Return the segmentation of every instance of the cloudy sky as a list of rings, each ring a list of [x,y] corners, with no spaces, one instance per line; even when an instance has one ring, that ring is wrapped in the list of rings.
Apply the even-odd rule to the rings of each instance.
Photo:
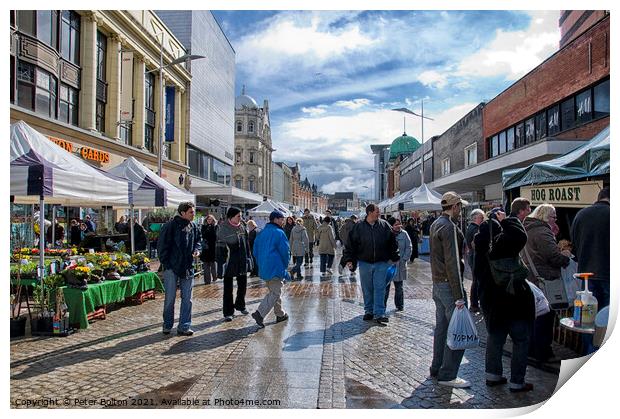
[[[422,98],[425,114],[435,120],[424,122],[424,140],[443,132],[480,102],[490,100],[556,51],[559,43],[558,11],[384,11],[214,11],[215,15],[236,51],[236,90],[240,93],[242,85],[246,85],[246,93],[262,105],[264,99],[269,99],[274,147],[274,161],[299,162],[305,175],[325,192],[356,191],[367,196],[372,183],[373,158],[369,145],[390,143],[403,132],[403,114],[391,111],[395,107],[406,107],[419,113]],[[420,117],[406,116],[406,133],[421,140]]]

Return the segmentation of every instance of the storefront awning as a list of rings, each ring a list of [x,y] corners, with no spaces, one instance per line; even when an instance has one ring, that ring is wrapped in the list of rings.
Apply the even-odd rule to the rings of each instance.
[[[532,164],[523,168],[504,170],[502,174],[502,182],[504,190],[529,185],[544,183],[554,183],[568,181],[609,174],[610,170],[610,130],[609,125],[584,145],[560,157],[547,161]]]
[[[205,196],[214,199],[224,200],[231,204],[259,204],[263,202],[263,196],[258,194],[239,189],[233,186],[228,186],[215,184],[192,176],[191,179],[191,192],[197,196]]]

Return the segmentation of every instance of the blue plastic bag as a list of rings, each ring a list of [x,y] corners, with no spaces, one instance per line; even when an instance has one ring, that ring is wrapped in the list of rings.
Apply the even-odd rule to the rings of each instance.
[[[386,271],[386,284],[392,281],[396,275],[397,270],[397,266],[394,264],[388,267]]]

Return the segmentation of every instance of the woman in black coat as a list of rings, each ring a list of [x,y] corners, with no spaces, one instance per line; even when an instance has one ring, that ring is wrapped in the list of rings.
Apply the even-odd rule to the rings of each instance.
[[[527,234],[520,220],[515,217],[504,218],[505,214],[500,210],[496,209],[491,212],[489,219],[481,224],[479,233],[474,237],[475,254],[474,273],[479,281],[481,306],[488,334],[486,353],[486,373],[488,386],[504,385],[508,380],[502,376],[502,354],[507,335],[511,337],[513,344],[511,363],[511,377],[509,387],[512,392],[532,391],[533,385],[525,382],[529,344],[529,337],[535,316],[535,306],[533,294],[525,279],[514,283],[514,294],[510,294],[504,289],[497,286],[491,274],[489,259],[493,260],[512,257],[517,257],[527,242]],[[491,237],[493,245],[489,253]]]
[[[416,224],[416,219],[410,218],[407,223],[405,230],[409,236],[412,244],[412,252],[410,258],[410,262],[414,262],[415,258],[419,257],[418,245],[419,239],[419,230]]]
[[[217,269],[215,251],[217,236],[217,221],[213,215],[209,215],[201,227],[202,245],[202,250],[200,258],[203,263],[204,272],[203,273],[205,284],[209,284],[217,280]]]
[[[296,226],[294,218],[289,216],[289,217],[286,218],[286,222],[284,228],[285,234],[288,240],[290,241],[290,237],[292,229]]]
[[[252,267],[250,275],[255,277],[258,276],[258,268],[257,264],[256,259],[253,254],[253,250],[254,242],[256,238],[258,231],[257,224],[252,220],[247,221],[248,233],[248,241],[250,250],[250,254],[252,259]]]

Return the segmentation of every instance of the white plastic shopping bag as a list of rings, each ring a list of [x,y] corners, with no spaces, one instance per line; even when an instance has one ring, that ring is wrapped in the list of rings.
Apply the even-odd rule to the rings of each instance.
[[[479,339],[477,329],[469,311],[466,307],[460,308],[455,308],[452,315],[448,328],[447,344],[450,349],[455,350],[461,350],[479,347]]]
[[[526,280],[531,289],[534,296],[535,302],[535,318],[550,312],[550,308],[549,303],[546,297],[541,289],[531,282]]]
[[[572,307],[577,294],[576,293],[581,290],[582,286],[581,280],[574,278],[573,274],[578,273],[578,265],[575,260],[571,259],[569,265],[565,268],[561,268],[561,276],[564,283],[565,288],[567,295],[568,302],[570,307]]]

